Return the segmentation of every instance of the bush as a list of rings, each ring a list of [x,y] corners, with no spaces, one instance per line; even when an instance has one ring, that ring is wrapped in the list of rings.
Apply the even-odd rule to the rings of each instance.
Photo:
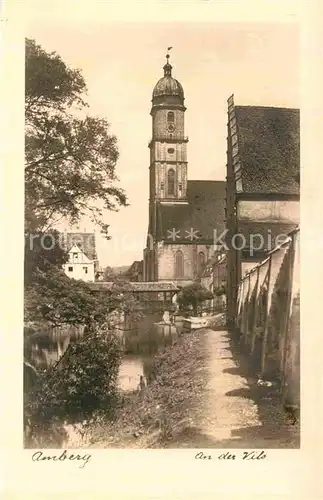
[[[226,286],[224,285],[219,286],[221,287],[216,288],[215,293],[214,291],[215,296],[219,297],[226,294]]]
[[[180,306],[181,310],[192,308],[194,316],[197,316],[198,308],[201,308],[203,302],[207,300],[211,300],[213,298],[213,294],[204,287],[199,283],[193,283],[182,288],[178,295],[178,302]]]
[[[73,423],[91,418],[95,411],[105,409],[108,415],[112,416],[117,400],[117,381],[121,358],[121,346],[119,340],[113,333],[91,332],[70,345],[62,358],[55,366],[51,367],[41,376],[32,393],[25,397],[25,417],[32,434],[48,435],[55,422],[60,423],[64,422]]]

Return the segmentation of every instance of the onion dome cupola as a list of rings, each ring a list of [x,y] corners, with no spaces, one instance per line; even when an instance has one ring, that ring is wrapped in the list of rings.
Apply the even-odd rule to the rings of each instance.
[[[164,77],[161,78],[156,84],[153,91],[152,100],[153,107],[166,107],[170,105],[174,106],[178,106],[184,108],[184,91],[182,86],[179,81],[172,77],[172,66],[169,62],[169,53],[166,56],[166,63],[163,68],[164,72]]]

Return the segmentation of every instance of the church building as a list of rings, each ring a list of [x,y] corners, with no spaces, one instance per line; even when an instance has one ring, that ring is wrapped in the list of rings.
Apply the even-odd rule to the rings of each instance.
[[[216,238],[225,230],[225,181],[188,180],[188,168],[187,147],[188,139],[185,135],[185,118],[184,91],[182,85],[172,75],[172,67],[167,53],[164,75],[157,83],[153,91],[151,112],[152,120],[152,138],[149,144],[150,154],[149,181],[149,220],[147,242],[144,252],[144,281],[173,281],[181,285],[188,284],[200,276],[206,263],[213,254]]]

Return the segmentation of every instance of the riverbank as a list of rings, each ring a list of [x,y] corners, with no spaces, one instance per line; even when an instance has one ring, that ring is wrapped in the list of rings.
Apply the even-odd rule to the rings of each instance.
[[[164,447],[186,428],[191,426],[199,413],[205,388],[208,382],[206,338],[205,329],[184,333],[171,345],[164,349],[154,358],[154,379],[143,391],[124,397],[124,402],[115,422],[102,422],[89,429],[87,433],[88,446],[95,448],[157,448]],[[215,327],[220,327],[224,321],[223,315],[219,315],[209,320],[209,324]]]
[[[258,377],[250,372],[249,361],[230,340],[230,336],[223,326],[224,318],[220,315],[209,321],[209,327],[181,334],[172,346],[166,347],[154,358],[154,377],[150,385],[140,392],[125,396],[114,423],[104,419],[90,426],[82,446],[90,448],[244,448],[299,448],[299,424],[290,419],[282,407],[278,387],[258,385]]]

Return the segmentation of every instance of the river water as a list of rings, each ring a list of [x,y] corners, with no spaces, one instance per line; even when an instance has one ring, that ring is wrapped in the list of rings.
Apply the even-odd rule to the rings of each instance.
[[[138,389],[141,377],[145,384],[148,384],[151,376],[152,365],[154,357],[159,350],[165,346],[172,344],[177,337],[181,328],[181,324],[177,323],[173,325],[167,324],[156,324],[156,316],[150,316],[146,315],[143,321],[135,328],[121,333],[121,340],[123,345],[124,351],[119,373],[118,386],[123,391],[132,391]],[[68,332],[51,332],[29,337],[27,349],[28,353],[27,358],[34,367],[38,368],[45,368],[58,361],[64,353],[71,342],[75,342],[84,332],[76,329],[74,331]]]

